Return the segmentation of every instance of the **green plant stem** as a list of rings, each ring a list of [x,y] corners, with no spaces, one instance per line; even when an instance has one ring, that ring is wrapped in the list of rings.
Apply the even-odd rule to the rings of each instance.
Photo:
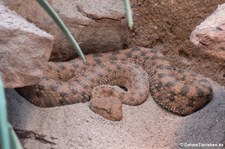
[[[134,22],[133,23],[132,11],[131,7],[130,2],[129,0],[124,0],[126,13],[127,15],[128,25],[130,29],[132,29]]]
[[[75,49],[79,55],[84,61],[85,63],[86,61],[84,55],[78,44],[75,39],[74,39],[72,35],[61,19],[55,11],[50,5],[47,1],[48,0],[37,0],[37,1],[41,6],[51,17],[56,23],[61,30],[66,36],[69,41],[70,41],[72,45]]]
[[[8,125],[9,131],[10,141],[11,149],[23,149],[21,144],[13,128],[9,123]]]
[[[0,148],[8,149],[12,148],[10,146],[10,142],[8,130],[7,112],[6,108],[6,104],[4,90],[3,82],[2,81],[0,76],[0,115],[1,113],[0,120],[0,142],[1,140],[0,144]]]
[[[0,75],[0,149],[22,149],[22,146],[12,127],[8,122],[7,117],[7,113],[5,96],[4,89],[3,81],[2,80]]]

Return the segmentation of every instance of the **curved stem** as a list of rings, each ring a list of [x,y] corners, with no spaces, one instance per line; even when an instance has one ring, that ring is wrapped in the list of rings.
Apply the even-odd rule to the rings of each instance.
[[[66,36],[69,41],[70,41],[72,45],[75,49],[79,55],[84,61],[85,63],[86,61],[84,55],[78,44],[66,26],[58,15],[55,11],[50,5],[47,1],[48,0],[37,0],[37,1],[41,6],[51,17],[56,23],[57,25]]]
[[[134,22],[133,23],[132,11],[131,7],[130,2],[129,0],[124,0],[126,13],[127,15],[128,25],[130,29],[132,29]]]

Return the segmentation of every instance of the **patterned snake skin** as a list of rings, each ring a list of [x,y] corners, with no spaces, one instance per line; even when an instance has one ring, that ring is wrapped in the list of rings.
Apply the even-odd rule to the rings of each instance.
[[[18,89],[21,94],[32,103],[38,106],[45,107],[52,107],[89,101],[93,96],[97,97],[104,96],[112,96],[120,99],[124,103],[130,105],[138,105],[142,103],[148,98],[149,91],[155,101],[163,107],[179,115],[188,115],[204,107],[212,98],[212,88],[207,80],[198,75],[179,70],[169,64],[164,55],[157,51],[157,50],[145,48],[134,48],[124,50],[98,54],[90,54],[86,56],[87,62],[84,64],[80,58],[73,59],[67,62],[49,62],[48,67],[41,82],[37,85],[35,85]],[[108,86],[110,85],[117,85],[115,86]]]

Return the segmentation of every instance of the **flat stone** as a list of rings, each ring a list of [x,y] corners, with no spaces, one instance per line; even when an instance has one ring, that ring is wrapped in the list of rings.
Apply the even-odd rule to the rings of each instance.
[[[117,98],[111,97],[105,97],[100,98],[95,98],[91,99],[90,104],[90,106],[89,106],[92,111],[98,114],[107,119],[114,121],[119,121],[121,120],[123,116],[122,111],[122,105],[121,101]]]
[[[125,19],[125,13],[123,1],[111,0],[75,0],[63,0],[65,1],[57,0],[49,0],[49,2],[55,9],[80,45],[81,48],[84,53],[89,53],[102,52],[114,50],[118,50],[122,49],[125,42],[125,36],[127,29],[127,25]],[[18,0],[14,1],[8,1],[6,5],[11,9],[16,11],[19,14],[28,20],[34,23],[41,28],[55,36],[54,47],[51,56],[51,60],[56,61],[63,61],[74,58],[77,54],[68,41],[52,20],[42,8],[38,5],[36,1],[32,0]]]
[[[200,48],[205,50],[206,53],[208,53],[208,55],[213,56],[220,59],[225,59],[225,4],[221,4],[223,5],[219,5],[217,9],[199,25],[196,28],[191,34],[190,38],[192,43],[193,43]]]
[[[53,37],[49,34],[41,30],[34,25],[28,22],[24,19],[8,9],[4,6],[0,4],[0,65],[0,71],[6,88],[12,88],[35,84],[39,82],[42,76],[43,70],[46,66],[47,62],[49,59],[52,47],[53,41]]]

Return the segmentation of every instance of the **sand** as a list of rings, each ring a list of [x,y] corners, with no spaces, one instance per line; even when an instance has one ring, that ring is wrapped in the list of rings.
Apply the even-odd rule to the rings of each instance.
[[[9,119],[14,128],[34,132],[30,138],[25,138],[21,140],[25,148],[30,149],[164,149],[199,148],[204,145],[215,146],[217,147],[206,147],[218,149],[223,147],[218,147],[219,143],[224,143],[225,137],[225,90],[218,84],[210,80],[213,87],[214,95],[213,100],[205,107],[201,110],[191,115],[184,117],[178,116],[161,108],[150,96],[146,102],[139,106],[131,106],[123,105],[123,112],[124,116],[122,121],[116,122],[109,121],[94,113],[89,109],[88,104],[90,103],[81,103],[62,107],[46,108],[40,108],[33,105],[28,102],[15,92],[15,90],[6,90],[6,94],[8,103]],[[43,135],[41,140],[33,134],[39,135]]]

